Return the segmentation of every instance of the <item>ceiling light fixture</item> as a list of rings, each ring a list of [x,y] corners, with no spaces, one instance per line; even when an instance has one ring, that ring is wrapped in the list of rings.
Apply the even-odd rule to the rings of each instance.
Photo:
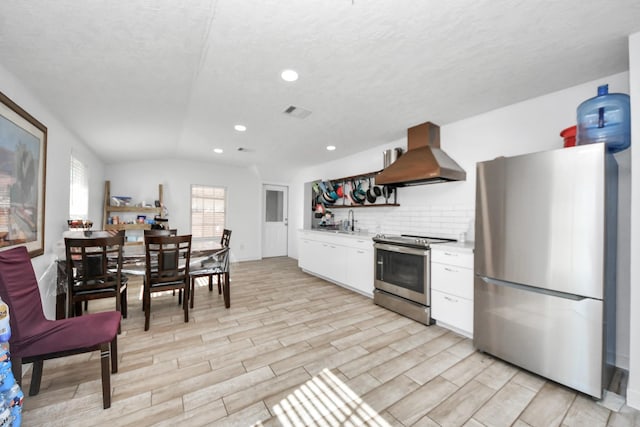
[[[223,153],[223,149],[219,148],[215,148],[213,149],[214,153],[218,154],[222,154]]]
[[[246,126],[238,124],[234,126],[234,129],[239,132],[243,132],[247,130]]]
[[[329,151],[333,151],[336,150],[336,146],[330,145],[325,148]]]
[[[288,69],[284,70],[283,70],[281,74],[281,78],[285,81],[289,82],[293,82],[297,80],[298,78],[298,74],[295,70]]]

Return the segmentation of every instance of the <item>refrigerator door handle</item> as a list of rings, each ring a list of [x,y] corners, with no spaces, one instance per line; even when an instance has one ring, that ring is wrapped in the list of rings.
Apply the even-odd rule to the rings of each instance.
[[[490,284],[518,289],[530,292],[542,294],[556,297],[566,299],[577,301],[581,301],[588,298],[587,297],[541,288],[521,284],[513,282],[505,281],[497,279],[484,276],[478,276],[483,282]]]

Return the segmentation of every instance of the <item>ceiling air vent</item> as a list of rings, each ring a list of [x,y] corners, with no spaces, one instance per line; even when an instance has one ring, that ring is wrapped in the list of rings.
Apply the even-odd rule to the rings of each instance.
[[[307,110],[303,108],[294,106],[293,105],[288,107],[283,111],[284,114],[292,116],[298,118],[303,119],[307,117],[311,114],[311,111]]]

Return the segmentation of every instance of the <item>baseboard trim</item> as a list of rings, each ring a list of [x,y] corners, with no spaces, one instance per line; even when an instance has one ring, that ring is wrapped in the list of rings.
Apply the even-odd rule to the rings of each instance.
[[[636,390],[628,388],[627,389],[627,405],[636,409],[640,410],[640,390]]]

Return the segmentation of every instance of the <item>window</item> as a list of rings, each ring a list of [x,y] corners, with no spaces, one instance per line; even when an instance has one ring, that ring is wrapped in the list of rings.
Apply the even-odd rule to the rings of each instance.
[[[267,190],[266,193],[265,221],[266,222],[282,222],[284,217],[283,208],[284,204],[283,199],[283,191]]]
[[[70,186],[70,192],[69,219],[88,219],[89,182],[88,171],[86,165],[72,155],[71,157]]]
[[[192,185],[191,190],[191,234],[194,239],[203,238],[221,238],[225,226],[226,202],[226,189],[222,187],[218,187],[198,185]]]

